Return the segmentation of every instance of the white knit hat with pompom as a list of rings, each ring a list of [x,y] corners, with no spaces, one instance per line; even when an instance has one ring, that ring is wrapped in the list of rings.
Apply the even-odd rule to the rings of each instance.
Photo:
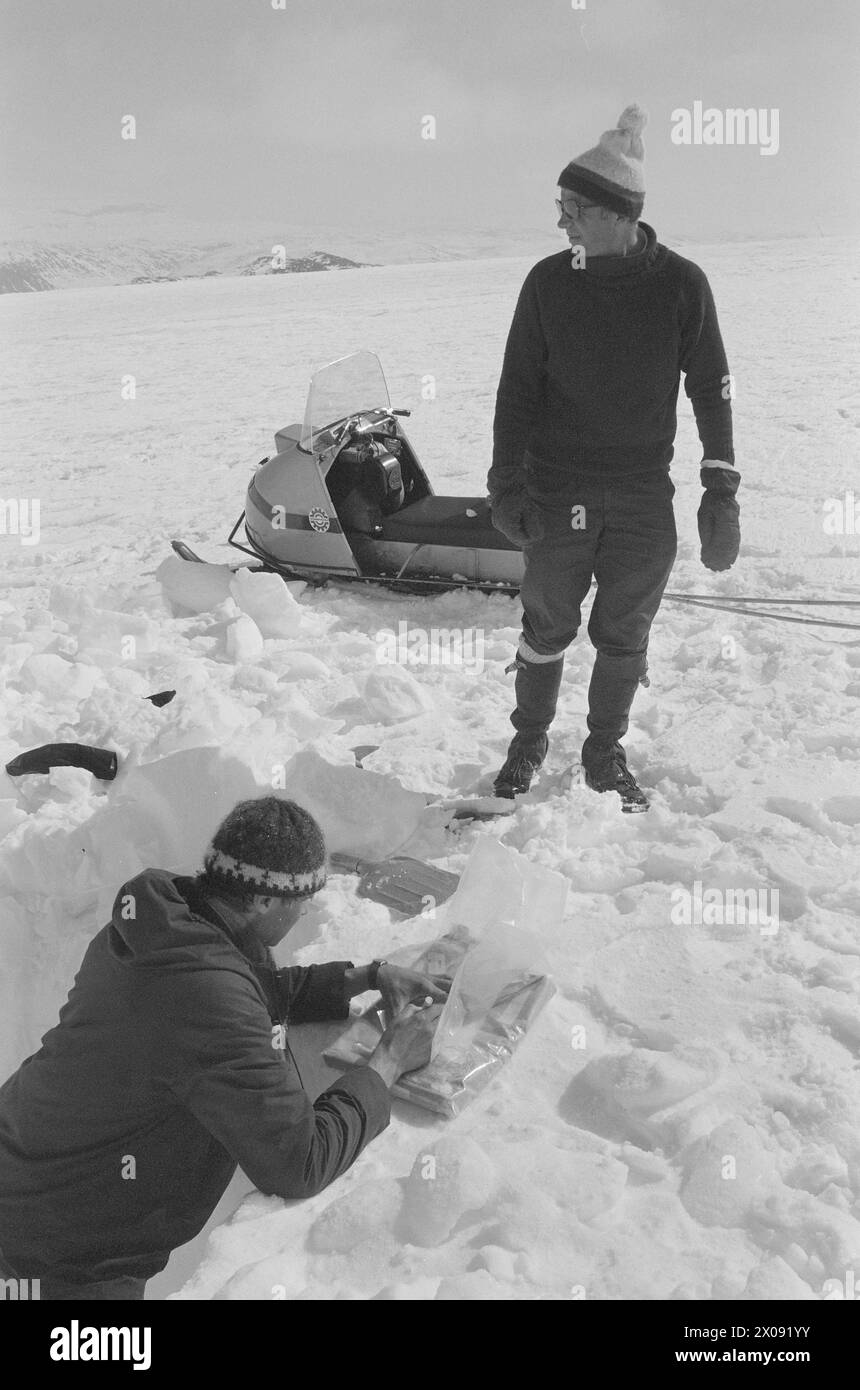
[[[598,145],[571,160],[559,177],[559,185],[633,219],[638,218],[644,205],[644,146],[641,135],[648,116],[640,106],[633,104],[625,108],[618,120],[617,127],[602,133]]]

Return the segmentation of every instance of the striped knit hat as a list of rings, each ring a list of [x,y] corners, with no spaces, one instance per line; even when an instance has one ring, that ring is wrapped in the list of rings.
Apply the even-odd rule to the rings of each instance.
[[[294,802],[269,795],[238,803],[221,824],[204,856],[204,873],[209,886],[245,898],[258,894],[290,898],[308,898],[325,885],[327,855],[323,832],[312,815]]]
[[[641,133],[647,121],[647,115],[637,104],[625,108],[618,120],[618,127],[604,132],[597,146],[576,157],[564,169],[558,180],[560,186],[585,197],[633,220],[637,220],[642,212],[645,192],[643,163],[644,149]]]

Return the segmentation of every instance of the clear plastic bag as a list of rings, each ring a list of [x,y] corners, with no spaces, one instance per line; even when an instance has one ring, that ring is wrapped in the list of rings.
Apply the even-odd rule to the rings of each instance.
[[[524,981],[532,979],[542,954],[537,939],[505,923],[496,927],[491,935],[470,943],[455,973],[449,995],[439,1020],[431,1049],[431,1060],[442,1054],[450,1056],[464,1052],[500,1006],[522,988]]]
[[[556,988],[545,975],[534,971],[541,955],[537,939],[504,923],[478,941],[465,926],[458,925],[442,937],[422,947],[407,948],[388,959],[428,974],[454,975],[450,995],[439,1018],[429,1065],[401,1077],[392,1090],[393,1095],[449,1117],[458,1114],[492,1079],[508,1059]],[[358,1017],[323,1055],[335,1065],[346,1067],[362,1063],[377,1044],[387,1022],[383,1009],[375,1005]]]

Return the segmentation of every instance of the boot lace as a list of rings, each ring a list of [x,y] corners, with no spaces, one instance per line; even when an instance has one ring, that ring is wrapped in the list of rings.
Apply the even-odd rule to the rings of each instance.
[[[541,766],[545,755],[542,747],[533,746],[517,749],[509,755],[497,779],[497,783],[516,783],[521,782],[528,783],[533,775]]]
[[[618,788],[638,795],[642,794],[640,789],[633,775],[629,770],[625,762],[617,758],[613,762],[612,766]]]
[[[537,754],[531,757],[525,753],[520,753],[509,759],[506,765],[506,771],[511,777],[519,778],[533,774],[541,765],[540,760]]]

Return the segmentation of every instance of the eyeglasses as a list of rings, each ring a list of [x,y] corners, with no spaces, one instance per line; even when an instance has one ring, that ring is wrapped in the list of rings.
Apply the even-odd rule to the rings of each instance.
[[[571,199],[567,202],[572,202],[577,209],[577,213],[580,217],[584,211],[601,206],[596,204],[585,204],[576,199]],[[555,198],[554,202],[559,215],[563,215],[569,219],[575,215],[569,212],[567,207],[563,201]]]

